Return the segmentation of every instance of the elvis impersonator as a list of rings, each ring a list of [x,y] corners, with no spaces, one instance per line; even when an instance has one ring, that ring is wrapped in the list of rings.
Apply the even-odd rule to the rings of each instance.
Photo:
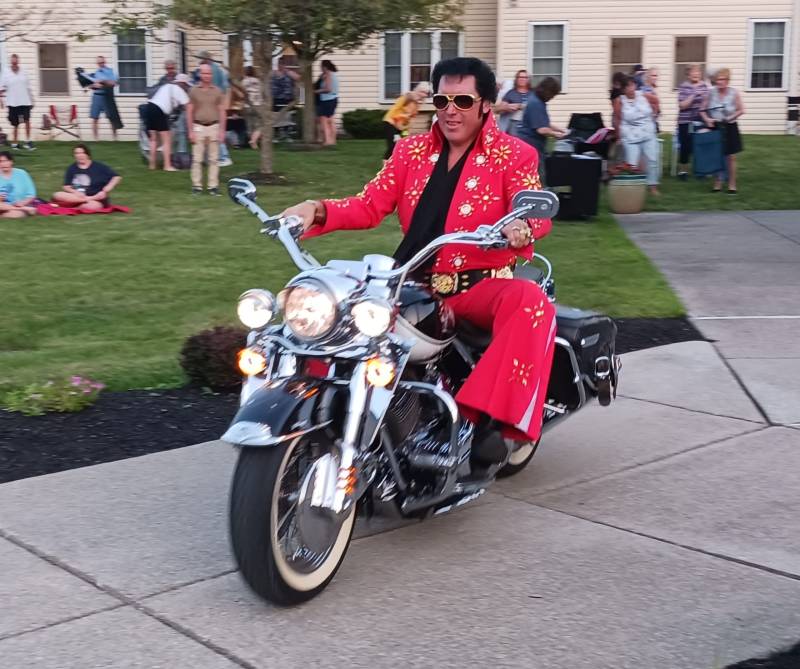
[[[302,218],[307,238],[343,229],[376,228],[385,217],[396,210],[405,237],[393,256],[402,264],[426,244],[443,233],[473,230],[483,224],[491,224],[510,211],[513,197],[519,190],[540,189],[537,150],[522,141],[498,130],[491,110],[496,97],[496,78],[487,64],[476,58],[459,58],[440,61],[432,74],[436,120],[430,132],[400,140],[391,158],[357,196],[340,199],[302,202],[282,212]],[[502,230],[510,249],[486,250],[460,245],[445,246],[426,269],[425,278],[453,310],[455,317],[492,332],[492,342],[456,396],[461,414],[476,424],[472,459],[488,463],[501,460],[506,452],[501,436],[520,441],[536,441],[540,435],[543,411],[554,348],[556,311],[536,283],[511,278],[517,257],[532,258],[534,240],[545,236],[553,226],[548,218],[512,221]]]

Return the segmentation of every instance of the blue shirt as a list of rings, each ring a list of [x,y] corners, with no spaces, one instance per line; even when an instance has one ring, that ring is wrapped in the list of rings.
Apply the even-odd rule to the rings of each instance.
[[[537,132],[538,128],[546,128],[550,126],[550,121],[545,102],[540,99],[536,93],[529,96],[523,115],[522,121],[517,131],[518,137],[536,148],[541,156],[543,156],[546,148],[547,137]]]
[[[326,92],[320,93],[320,101],[327,101],[336,99],[338,97],[339,87],[338,77],[336,73],[330,73],[331,88],[330,92],[324,93]]]
[[[97,69],[91,76],[93,80],[98,81],[106,81],[104,80],[118,82],[118,77],[112,68],[108,67],[103,67]],[[108,89],[106,87],[99,89],[93,89],[94,93],[103,95],[106,94]]]
[[[11,176],[7,178],[0,172],[0,192],[6,195],[5,201],[10,204],[36,196],[36,192],[34,184],[30,176],[25,170],[17,168],[12,168]]]

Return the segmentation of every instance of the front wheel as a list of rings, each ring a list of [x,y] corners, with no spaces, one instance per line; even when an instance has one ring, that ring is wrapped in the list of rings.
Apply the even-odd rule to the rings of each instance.
[[[536,452],[539,446],[540,440],[534,442],[528,442],[520,444],[512,453],[508,461],[496,474],[496,478],[504,478],[512,476],[523,470],[528,464]]]
[[[332,579],[342,562],[350,542],[356,516],[354,503],[343,518],[301,508],[299,501],[301,487],[308,471],[316,460],[330,451],[329,445],[314,442],[314,436],[304,435],[287,444],[270,448],[244,448],[240,453],[232,484],[230,502],[230,536],[233,552],[244,579],[258,595],[278,605],[294,605],[310,599],[323,590]]]

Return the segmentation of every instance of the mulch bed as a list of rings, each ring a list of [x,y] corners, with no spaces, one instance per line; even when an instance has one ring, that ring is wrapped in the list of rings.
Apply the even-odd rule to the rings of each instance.
[[[238,406],[238,394],[209,394],[193,388],[181,388],[172,390],[112,392],[103,393],[94,406],[73,414],[52,414],[36,417],[29,417],[16,413],[0,411],[0,483],[80,467],[158,452],[216,439],[225,431]],[[622,353],[672,343],[704,339],[685,318],[669,319],[618,319],[617,352]]]

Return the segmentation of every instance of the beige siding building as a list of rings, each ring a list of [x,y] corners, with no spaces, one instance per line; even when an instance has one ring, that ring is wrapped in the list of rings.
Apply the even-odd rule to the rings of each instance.
[[[398,94],[429,78],[435,61],[459,54],[481,57],[495,69],[499,80],[510,79],[518,69],[528,69],[536,77],[557,76],[565,91],[549,105],[555,123],[566,124],[571,113],[600,111],[609,123],[608,91],[610,74],[617,69],[627,71],[636,63],[659,68],[664,130],[675,126],[676,90],[687,62],[703,62],[709,70],[726,65],[732,70],[732,85],[742,91],[746,112],[740,123],[745,132],[782,133],[786,130],[787,97],[800,95],[800,0],[704,0],[613,0],[600,4],[593,0],[467,0],[460,31],[434,28],[418,32],[389,32],[371,37],[360,49],[329,54],[340,70],[340,113],[357,108],[385,109]],[[90,138],[89,93],[81,90],[72,71],[79,65],[93,72],[96,55],[102,54],[122,78],[116,95],[125,126],[121,138],[134,139],[138,126],[137,106],[145,100],[144,89],[162,76],[164,59],[173,58],[184,72],[196,68],[196,54],[205,48],[236,71],[250,62],[248,45],[234,37],[172,24],[152,37],[138,30],[123,38],[101,34],[102,18],[110,6],[101,0],[63,0],[43,24],[43,11],[53,3],[33,0],[10,31],[8,21],[0,20],[9,34],[0,35],[0,66],[5,66],[11,53],[17,53],[31,80],[36,103],[34,127],[39,127],[51,104],[62,110],[76,105],[83,135]],[[67,36],[78,28],[95,36],[81,43]],[[110,137],[107,123],[102,121],[102,137]]]

